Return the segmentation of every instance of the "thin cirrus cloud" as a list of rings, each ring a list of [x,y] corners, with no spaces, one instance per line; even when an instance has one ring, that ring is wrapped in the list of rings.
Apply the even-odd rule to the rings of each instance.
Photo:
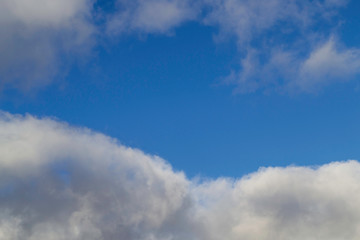
[[[356,161],[336,162],[316,167],[298,167],[294,166],[263,168],[239,179],[224,178],[202,181],[188,179],[183,172],[174,171],[166,161],[156,156],[148,155],[139,150],[123,146],[113,139],[85,128],[79,129],[48,118],[39,119],[30,115],[22,116],[1,113],[0,122],[0,150],[1,154],[0,167],[0,240],[23,240],[67,239],[76,240],[93,239],[99,240],[122,239],[134,240],[171,239],[177,240],[188,239],[200,240],[241,239],[247,240],[294,239],[306,239],[329,240],[341,239],[354,240],[360,237],[360,214],[359,199],[360,163]]]
[[[172,34],[174,29],[189,21],[196,21],[203,25],[212,26],[219,30],[214,36],[215,41],[227,41],[234,38],[238,47],[237,55],[240,59],[237,69],[233,69],[232,73],[224,77],[224,82],[233,85],[236,92],[243,93],[273,90],[283,92],[295,91],[300,92],[314,92],[331,83],[349,81],[358,75],[359,48],[337,48],[342,45],[340,37],[334,36],[338,25],[339,10],[347,6],[348,0],[324,0],[310,1],[272,0],[268,1],[204,0],[189,1],[169,0],[138,0],[134,1],[124,0],[116,0],[111,11],[100,11],[96,0],[54,1],[35,0],[31,2],[22,0],[5,0],[0,3],[0,79],[2,89],[9,86],[29,90],[50,84],[62,71],[64,56],[70,55],[69,59],[87,53],[96,45],[99,38],[112,38],[121,35],[136,34]],[[330,61],[321,60],[320,54],[330,54],[334,59]],[[100,17],[105,21],[97,21]],[[335,71],[334,67],[342,73]]]

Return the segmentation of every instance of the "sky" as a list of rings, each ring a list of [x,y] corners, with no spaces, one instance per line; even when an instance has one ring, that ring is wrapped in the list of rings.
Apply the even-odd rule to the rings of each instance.
[[[353,0],[53,0],[0,0],[0,240],[45,239],[147,240],[288,239],[360,239],[360,210],[356,203],[360,196],[359,176],[360,88],[359,82],[360,72],[360,2]]]

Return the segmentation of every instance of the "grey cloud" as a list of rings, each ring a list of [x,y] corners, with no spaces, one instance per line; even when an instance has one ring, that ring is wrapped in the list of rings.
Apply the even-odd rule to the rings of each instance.
[[[152,33],[169,34],[173,28],[188,20],[194,19],[197,15],[197,11],[192,1],[165,0],[137,1],[119,0],[116,5],[118,10],[114,13],[101,13],[93,7],[96,0],[55,0],[51,1],[41,0],[28,1],[24,0],[2,0],[0,6],[0,90],[6,88],[16,88],[25,91],[31,91],[48,85],[57,78],[66,76],[66,68],[84,55],[86,56],[97,43],[97,39],[104,34],[105,38],[110,35],[127,34],[134,32],[148,34]],[[96,18],[105,17],[105,26],[99,23],[95,24]],[[106,34],[101,31],[105,28]]]
[[[174,172],[168,164],[158,157],[147,155],[138,150],[119,145],[115,140],[85,129],[76,129],[49,119],[40,120],[30,116],[22,117],[5,114],[1,117],[0,130],[0,150],[1,154],[0,169],[0,214],[1,218],[0,231],[4,236],[0,239],[118,239],[168,239],[169,233],[160,229],[170,221],[183,225],[188,224],[183,221],[190,205],[190,200],[187,195],[188,181],[181,172]],[[177,231],[177,226],[168,225],[175,231]],[[181,231],[177,235],[182,236]]]
[[[91,239],[97,240],[126,239],[130,240],[141,239],[148,240],[161,239],[168,240],[197,239],[201,240],[240,239],[248,240],[299,239],[333,240],[338,239],[354,240],[360,238],[360,208],[358,204],[360,197],[360,164],[356,161],[336,162],[316,167],[278,167],[262,168],[258,171],[238,179],[225,178],[203,181],[190,180],[181,172],[174,171],[168,163],[159,157],[147,155],[139,150],[123,146],[113,139],[85,128],[79,129],[48,118],[39,119],[30,115],[20,116],[2,113],[0,120],[0,240]]]
[[[85,53],[91,46],[93,36],[96,30],[91,21],[92,1],[88,0],[56,0],[52,1],[36,0],[32,1],[20,0],[2,0],[0,4],[0,87],[15,87],[26,91],[42,87],[50,83],[59,73],[59,67],[64,64],[59,58],[76,53]]]
[[[318,168],[298,167],[274,168],[264,168],[238,181],[232,181],[224,179],[219,179],[199,187],[205,202],[211,197],[210,204],[205,206],[204,213],[205,224],[212,230],[208,235],[217,237],[209,239],[221,239],[221,235],[226,236],[226,239],[285,239],[357,239],[360,233],[358,226],[360,209],[356,206],[359,199],[359,163],[355,161],[331,163]]]

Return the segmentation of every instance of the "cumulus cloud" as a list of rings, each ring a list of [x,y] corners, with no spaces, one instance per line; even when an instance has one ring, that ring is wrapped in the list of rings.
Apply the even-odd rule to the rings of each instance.
[[[182,172],[174,172],[168,164],[158,157],[147,155],[138,150],[119,145],[115,140],[100,134],[94,133],[86,129],[76,129],[49,119],[37,119],[30,116],[22,117],[2,114],[0,126],[0,150],[1,154],[0,169],[0,233],[1,239],[121,239],[170,239],[163,226],[170,228],[180,237],[187,234],[177,230],[177,224],[186,226],[187,222],[182,222],[190,205],[188,194],[188,181]]]
[[[359,174],[359,163],[355,161],[333,163],[316,168],[300,167],[274,168],[264,168],[238,181],[219,179],[199,187],[200,196],[211,202],[203,207],[205,225],[212,229],[209,235],[216,237],[209,239],[221,239],[221,236],[226,236],[226,239],[308,239],[357,239],[360,233],[358,225],[359,219],[359,209],[356,205],[359,198]]]
[[[21,116],[2,113],[0,119],[0,240],[20,240],[27,239],[46,240],[50,239],[97,240],[123,239],[134,240],[171,239],[175,240],[190,239],[198,240],[243,239],[269,240],[274,239],[312,239],[321,240],[344,239],[351,240],[360,238],[360,208],[358,204],[360,197],[360,165],[357,161],[337,162],[317,167],[284,167],[262,168],[258,171],[238,179],[225,178],[203,181],[189,180],[182,172],[174,171],[168,163],[159,157],[148,155],[138,150],[123,146],[113,139],[83,128],[79,129],[48,118],[39,119],[29,115]]]
[[[91,16],[93,0],[54,0],[50,1],[42,0],[35,0],[31,1],[23,0],[1,0],[0,6],[0,88],[9,87],[15,87],[23,90],[27,90],[44,86],[51,82],[58,72],[60,65],[65,63],[59,60],[67,55],[79,52],[83,52],[91,46],[93,35],[96,31],[92,23]]]

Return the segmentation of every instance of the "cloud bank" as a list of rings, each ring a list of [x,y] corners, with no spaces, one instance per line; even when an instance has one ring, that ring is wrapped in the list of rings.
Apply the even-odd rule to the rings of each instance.
[[[255,172],[239,179],[224,178],[202,181],[189,180],[182,172],[174,171],[166,161],[156,156],[147,155],[139,150],[122,146],[116,140],[83,128],[75,128],[63,123],[47,118],[40,119],[30,115],[21,116],[2,113],[0,119],[0,240],[7,240],[49,240],[86,240],[90,239],[103,240],[117,239],[136,240],[152,240],[156,239],[171,240],[189,239],[198,240],[242,239],[246,240],[299,239],[333,240],[338,239],[352,240],[360,238],[360,208],[358,204],[360,200],[360,163],[356,161],[336,162],[316,167],[284,167],[262,168]]]
[[[96,0],[55,0],[51,1],[39,0],[28,1],[22,0],[2,0],[0,4],[0,74],[0,88],[13,87],[24,90],[32,90],[45,86],[61,75],[66,76],[63,66],[75,61],[71,60],[89,53],[93,47],[98,45],[98,39],[107,39],[132,34],[144,35],[151,34],[159,34],[174,35],[174,29],[190,21],[213,27],[218,30],[214,41],[228,41],[233,38],[237,42],[239,63],[237,68],[225,78],[225,82],[235,86],[235,92],[246,93],[258,91],[296,92],[314,92],[332,83],[347,81],[359,76],[359,48],[337,48],[341,45],[341,38],[334,33],[340,28],[339,22],[341,18],[339,11],[348,5],[348,0],[264,0],[256,1],[240,0],[198,0],[194,1],[166,0],[116,0],[110,10],[102,8]],[[333,60],[325,60],[325,55]]]

